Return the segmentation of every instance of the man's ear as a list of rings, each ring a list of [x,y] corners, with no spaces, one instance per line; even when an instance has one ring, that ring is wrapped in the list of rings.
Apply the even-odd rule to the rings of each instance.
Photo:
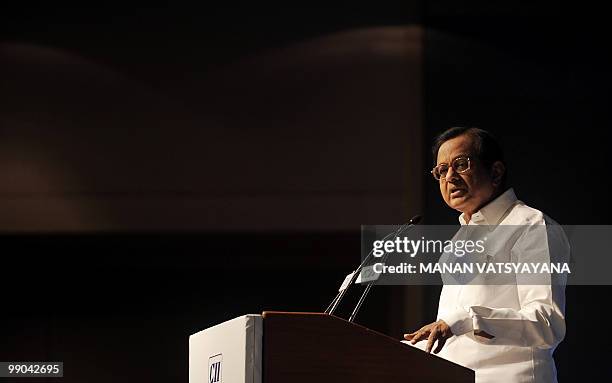
[[[497,161],[493,163],[492,168],[491,176],[493,184],[495,187],[499,187],[502,183],[503,177],[506,171],[505,165],[501,161]]]

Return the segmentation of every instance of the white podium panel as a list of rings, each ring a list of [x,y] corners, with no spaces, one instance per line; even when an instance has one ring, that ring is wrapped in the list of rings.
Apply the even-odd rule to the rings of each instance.
[[[245,315],[206,329],[190,336],[189,341],[189,383],[261,383],[262,359],[262,342],[263,328],[261,315]]]

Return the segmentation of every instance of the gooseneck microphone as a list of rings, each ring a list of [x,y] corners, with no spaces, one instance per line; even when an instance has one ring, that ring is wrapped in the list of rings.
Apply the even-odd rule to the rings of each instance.
[[[372,249],[354,272],[350,274],[350,279],[346,286],[343,286],[335,297],[330,303],[324,312],[332,316],[336,309],[345,295],[350,286],[354,284],[365,265],[372,259],[374,249]],[[422,218],[419,214],[413,217],[406,223],[402,225],[395,231],[385,236],[381,241],[385,241],[393,236],[393,241],[403,232],[418,224]],[[368,284],[360,298],[349,319],[349,323],[353,321],[371,288],[372,284]]]

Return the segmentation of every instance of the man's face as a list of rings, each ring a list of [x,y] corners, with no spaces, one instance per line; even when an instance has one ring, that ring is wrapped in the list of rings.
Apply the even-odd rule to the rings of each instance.
[[[442,196],[447,205],[452,208],[470,215],[479,209],[490,200],[495,191],[491,176],[488,170],[484,168],[483,164],[476,158],[472,136],[465,134],[444,142],[439,149],[437,159],[437,165],[442,163],[451,164],[454,159],[461,156],[470,157],[471,162],[470,169],[465,172],[460,174],[456,172],[450,166],[446,177],[439,180],[439,185]]]

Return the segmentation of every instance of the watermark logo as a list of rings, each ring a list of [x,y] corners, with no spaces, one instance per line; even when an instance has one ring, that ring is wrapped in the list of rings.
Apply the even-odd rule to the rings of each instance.
[[[379,258],[388,253],[392,253],[405,254],[413,258],[420,253],[424,254],[429,253],[451,253],[458,257],[462,257],[467,253],[483,253],[485,250],[485,245],[486,237],[478,240],[433,240],[422,237],[416,240],[405,237],[397,237],[392,240],[377,240],[373,242],[373,256]]]
[[[375,225],[362,225],[362,265],[378,276],[366,280],[370,283],[393,285],[401,284],[432,285],[440,284],[501,285],[537,285],[566,284],[569,277],[574,275],[576,269],[580,271],[588,269],[571,263],[572,250],[581,248],[583,233],[589,234],[587,239],[594,239],[589,231],[569,230],[578,241],[570,243],[563,227],[555,224],[535,225],[431,225],[418,225],[399,233],[395,226]]]

